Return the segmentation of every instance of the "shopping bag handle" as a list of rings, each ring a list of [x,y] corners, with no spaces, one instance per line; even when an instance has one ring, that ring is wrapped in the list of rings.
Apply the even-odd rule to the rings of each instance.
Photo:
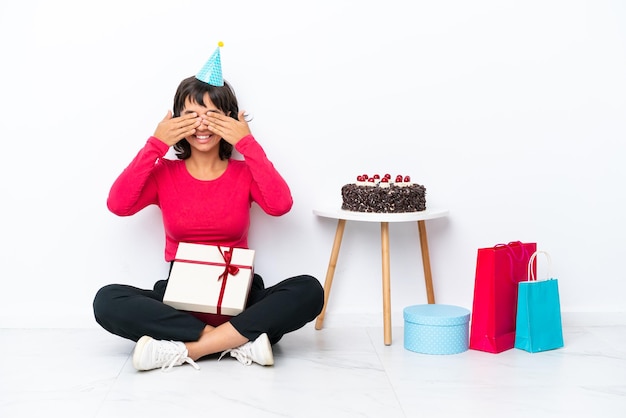
[[[506,244],[498,244],[493,247],[506,247],[508,250],[510,254],[512,254],[517,261],[523,260],[524,257],[527,253],[521,241],[513,241]],[[516,247],[517,245],[520,249],[520,251],[519,255],[515,253],[514,247]]]
[[[545,251],[535,251],[531,256],[528,263],[527,281],[537,281],[537,279],[534,275],[534,272],[532,268],[533,262],[537,263],[536,262],[536,258],[538,254],[545,254],[548,263],[547,274],[547,279],[550,279],[551,275],[551,258],[549,253]]]
[[[494,248],[502,247],[507,249],[507,254],[509,258],[510,262],[510,272],[511,282],[517,285],[520,281],[524,281],[522,277],[517,280],[515,280],[513,266],[514,259],[519,262],[523,260],[527,252],[521,241],[513,241],[506,244],[501,243],[495,245]],[[520,252],[519,256],[516,254],[514,248],[515,246],[519,246],[521,252]]]

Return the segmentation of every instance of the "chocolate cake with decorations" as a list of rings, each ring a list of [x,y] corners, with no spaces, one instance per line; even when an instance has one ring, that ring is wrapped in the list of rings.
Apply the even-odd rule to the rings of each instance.
[[[402,213],[422,211],[426,209],[425,187],[411,181],[410,176],[397,175],[394,182],[389,174],[382,176],[375,174],[371,176],[367,174],[358,175],[355,183],[346,184],[341,188],[342,202],[342,209],[357,212],[382,213]]]

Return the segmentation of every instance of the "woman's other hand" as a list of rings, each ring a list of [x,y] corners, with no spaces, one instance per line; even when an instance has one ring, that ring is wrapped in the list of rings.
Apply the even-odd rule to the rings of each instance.
[[[248,124],[245,119],[245,111],[240,111],[237,120],[217,112],[208,112],[203,117],[202,121],[211,131],[220,136],[225,140],[234,146],[240,140],[251,133]]]
[[[185,114],[179,117],[173,117],[171,110],[168,110],[167,114],[158,125],[153,136],[170,146],[172,146],[185,137],[195,134],[196,128],[200,125],[201,120],[195,112],[193,113]]]

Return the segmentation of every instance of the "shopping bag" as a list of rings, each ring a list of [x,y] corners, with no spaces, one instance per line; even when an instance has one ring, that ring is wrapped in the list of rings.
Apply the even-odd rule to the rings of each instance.
[[[551,264],[550,255],[544,251],[537,251],[531,256],[528,266],[527,281],[519,282],[516,324],[515,347],[532,353],[560,348],[564,346],[562,327],[558,281],[550,276]],[[536,280],[536,256],[541,253],[545,255],[548,261],[547,280]]]
[[[478,249],[477,256],[469,348],[492,353],[497,353],[513,348],[515,341],[515,329],[518,283],[525,280],[529,259],[536,250],[536,243],[523,243],[518,240],[507,244],[498,244],[493,247]]]

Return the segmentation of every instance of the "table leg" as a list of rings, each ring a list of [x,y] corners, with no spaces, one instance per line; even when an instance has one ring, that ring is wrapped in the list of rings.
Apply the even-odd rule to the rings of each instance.
[[[418,222],[417,220],[418,226],[422,259],[423,264],[424,274],[427,296],[427,300],[429,304],[435,304],[435,299],[429,255],[429,253],[425,221],[419,220]]]
[[[331,288],[338,257],[346,222],[347,221],[339,218],[333,245],[324,285],[324,302],[322,310],[316,320],[315,329],[319,330],[323,328],[323,323],[327,306]]]
[[[389,226],[388,222],[381,222],[381,236],[382,258],[382,276],[383,298],[383,310],[384,332],[384,345],[390,345],[392,341],[391,318],[391,308],[390,285],[390,265],[389,242]]]

